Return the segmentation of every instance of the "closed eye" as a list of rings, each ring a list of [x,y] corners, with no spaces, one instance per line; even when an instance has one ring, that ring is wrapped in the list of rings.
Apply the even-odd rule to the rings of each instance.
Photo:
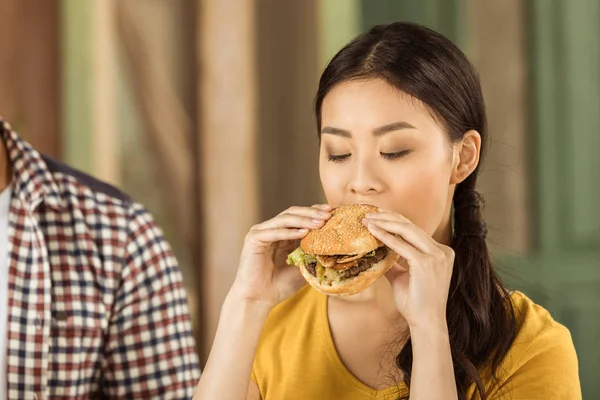
[[[406,150],[404,151],[391,153],[387,153],[381,152],[380,153],[383,157],[389,160],[396,160],[402,158],[406,156],[412,152],[411,150]]]
[[[341,162],[348,158],[351,154],[347,153],[349,154],[336,155],[330,154],[328,156],[328,160],[332,162]]]

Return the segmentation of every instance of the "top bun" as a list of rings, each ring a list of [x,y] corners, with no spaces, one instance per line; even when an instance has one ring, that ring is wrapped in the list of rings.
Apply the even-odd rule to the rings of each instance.
[[[382,242],[375,238],[363,224],[362,221],[365,217],[365,214],[378,211],[377,207],[365,204],[352,204],[338,207],[331,211],[332,216],[321,228],[311,231],[300,241],[300,246],[305,253],[316,255],[336,255],[365,254],[379,247],[384,246]]]

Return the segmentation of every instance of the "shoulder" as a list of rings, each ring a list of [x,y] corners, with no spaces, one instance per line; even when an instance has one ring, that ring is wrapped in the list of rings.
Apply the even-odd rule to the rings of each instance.
[[[531,349],[542,349],[545,347],[573,347],[570,332],[565,326],[555,320],[545,308],[535,303],[522,292],[517,291],[512,294],[511,299],[513,303],[518,323],[520,327],[517,336],[513,345],[513,351],[518,347],[523,349],[523,358],[531,354]]]
[[[503,390],[511,393],[514,398],[581,399],[577,356],[570,332],[565,326],[555,320],[546,309],[535,303],[522,292],[516,291],[511,297],[520,328],[514,342],[501,367],[500,375],[503,375]]]
[[[91,176],[62,162],[45,155],[41,155],[44,162],[53,179],[57,186],[62,199],[80,206],[84,207],[86,199],[88,201],[87,205],[99,205],[102,203],[109,203],[124,208],[128,208],[132,202],[131,198],[125,193],[119,189],[109,184]]]
[[[147,227],[159,233],[152,215],[144,206],[132,200],[130,196],[118,188],[89,175],[66,164],[45,155],[41,155],[58,190],[63,206],[63,215],[66,210],[78,212],[89,227],[115,230],[123,230],[126,234],[135,236],[136,231],[145,231]]]

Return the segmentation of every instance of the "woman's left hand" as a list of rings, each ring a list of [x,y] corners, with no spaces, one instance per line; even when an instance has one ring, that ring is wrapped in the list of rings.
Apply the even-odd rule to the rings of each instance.
[[[420,228],[401,215],[390,211],[382,210],[377,213],[367,214],[364,222],[372,234],[392,250],[400,255],[400,259],[386,275],[392,286],[396,305],[399,311],[407,321],[411,330],[423,326],[428,329],[433,324],[439,326],[446,326],[446,307],[453,267],[454,257],[453,249],[437,242]]]

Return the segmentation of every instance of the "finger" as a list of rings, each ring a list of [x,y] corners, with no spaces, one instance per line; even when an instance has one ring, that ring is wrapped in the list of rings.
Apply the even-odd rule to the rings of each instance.
[[[278,228],[272,228],[274,229],[256,230],[250,231],[246,237],[246,242],[256,246],[265,247],[277,242],[284,241],[301,239],[303,237],[307,234],[309,230],[305,228],[298,229]]]
[[[407,242],[402,238],[396,236],[379,226],[373,222],[369,222],[367,227],[371,233],[388,247],[402,257],[408,260],[409,263],[416,261],[424,254]]]
[[[392,213],[385,216],[371,217],[365,219],[365,224],[373,223],[387,231],[393,234],[401,236],[406,242],[412,245],[422,253],[431,254],[436,253],[439,249],[435,241],[420,228],[413,224],[412,223],[398,220]]]
[[[380,211],[365,214],[366,219],[367,218],[378,218],[392,220],[396,220],[405,222],[412,223],[409,219],[401,214],[392,211],[381,209],[378,210]]]
[[[329,205],[317,204],[310,207],[306,207],[294,206],[287,209],[280,213],[279,215],[287,214],[291,214],[300,215],[308,217],[313,217],[330,216],[331,207]]]
[[[287,213],[283,213],[254,227],[253,230],[263,230],[277,228],[296,228],[317,229],[323,226],[325,222],[329,217],[327,215],[315,213],[307,216],[303,215]]]

